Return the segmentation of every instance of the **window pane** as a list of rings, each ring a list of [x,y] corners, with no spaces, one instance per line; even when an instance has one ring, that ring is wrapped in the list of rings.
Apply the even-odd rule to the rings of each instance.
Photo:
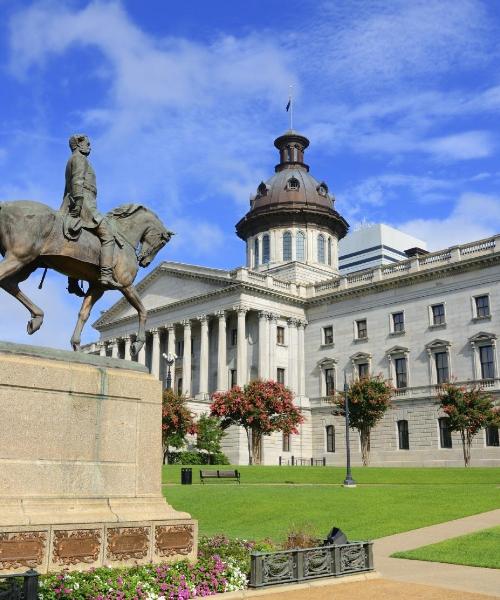
[[[283,368],[277,368],[277,382],[283,384],[285,383],[285,369]]]
[[[395,313],[392,315],[393,321],[393,331],[396,332],[400,332],[404,331],[404,313],[402,312],[397,312],[399,313]]]
[[[270,262],[270,239],[268,234],[265,234],[262,239],[262,264],[266,264]]]
[[[305,236],[303,232],[299,231],[297,234],[296,241],[296,259],[297,261],[301,261],[305,260]]]
[[[333,395],[334,391],[334,370],[332,369],[325,369],[325,383],[326,395],[328,396]]]
[[[408,422],[405,420],[401,420],[397,422],[398,427],[399,449],[404,450],[409,450],[409,439]]]
[[[182,394],[182,386],[183,382],[182,377],[181,377],[177,379],[177,394],[180,395]]]
[[[396,386],[398,389],[407,387],[407,363],[406,358],[396,358],[394,362],[395,362],[396,379]]]
[[[326,427],[326,430],[327,452],[335,452],[335,433],[333,424]]]
[[[285,452],[289,452],[290,450],[290,434],[288,434],[284,433],[283,436],[282,447],[282,451]]]
[[[232,346],[236,346],[237,344],[237,329],[232,329],[231,332],[231,344]]]
[[[447,417],[439,418],[440,442],[441,448],[452,448],[452,441],[451,432],[448,425],[449,421]]]
[[[369,364],[367,363],[359,363],[358,366],[358,371],[359,379],[365,378],[369,377]]]
[[[479,348],[481,368],[481,375],[482,379],[494,379],[495,375],[493,356],[493,348],[490,344],[486,346],[480,346]]]
[[[326,344],[333,344],[333,327],[329,326],[323,329],[324,334],[324,338],[323,343]]]
[[[486,295],[482,296],[475,297],[476,305],[476,311],[477,317],[485,317],[490,315],[489,304],[489,297]]]
[[[444,304],[440,304],[432,306],[433,324],[436,325],[444,324],[445,322],[445,317]]]
[[[360,338],[366,338],[367,336],[367,321],[365,320],[360,320],[356,322],[357,326],[357,337]]]
[[[283,235],[283,259],[284,261],[288,261],[292,260],[292,236],[290,232],[285,232]]]
[[[230,372],[230,386],[231,388],[235,386],[237,382],[237,371],[234,369],[233,368]]]
[[[500,446],[499,432],[499,428],[495,426],[488,426],[486,429],[486,446],[492,446],[496,447]]]
[[[332,245],[331,238],[329,238],[328,241],[328,265],[331,265],[332,263]]]
[[[435,354],[435,360],[437,379],[437,383],[440,384],[445,383],[449,381],[449,377],[448,354],[445,352],[439,352]]]
[[[257,237],[254,241],[254,267],[258,267],[259,263],[259,240]]]
[[[276,330],[277,334],[277,343],[283,345],[285,342],[285,334],[284,327],[278,326]]]
[[[318,237],[318,262],[321,263],[325,263],[325,240],[324,236],[320,234]]]

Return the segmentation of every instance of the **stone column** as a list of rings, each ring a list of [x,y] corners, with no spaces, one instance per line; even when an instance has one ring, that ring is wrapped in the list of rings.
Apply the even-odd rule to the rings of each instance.
[[[171,323],[166,326],[167,334],[166,351],[167,355],[175,356],[175,341],[176,343],[175,334],[175,324]],[[170,369],[172,389],[176,388],[175,387],[175,360]],[[168,373],[168,367],[166,364],[164,373],[165,383],[166,385]]]
[[[209,355],[209,328],[207,315],[202,315],[198,317],[201,324],[200,356],[200,369],[199,392],[201,394],[208,394],[208,377]]]
[[[298,375],[297,394],[300,396],[306,396],[305,387],[305,349],[304,345],[305,341],[304,330],[305,330],[306,322],[302,320],[298,322],[297,337],[298,335],[298,360],[297,371]]]
[[[297,327],[298,321],[293,318],[287,320],[288,328],[288,387],[296,394],[298,393],[297,386],[297,348],[298,344],[297,337]]]
[[[217,391],[226,391],[228,386],[227,359],[227,349],[226,345],[227,341],[226,326],[226,316],[225,311],[221,310],[216,313],[218,320],[218,349],[217,372]]]
[[[111,346],[111,357],[114,358],[118,358],[118,349],[119,351],[118,344],[118,340],[116,339],[111,339],[109,342]]]
[[[151,374],[159,380],[160,374],[160,333],[158,328],[155,328],[149,331],[152,335],[152,342],[151,365]]]
[[[247,362],[247,352],[246,329],[246,314],[248,309],[245,307],[237,306],[233,308],[237,313],[237,384],[241,387],[247,383],[247,373],[248,369]]]
[[[429,385],[432,386],[436,384],[435,366],[434,361],[434,356],[432,350],[429,348],[427,348],[428,361],[429,381]],[[392,363],[391,365],[391,377],[392,375]]]
[[[269,359],[268,364],[269,372],[269,378],[275,381],[277,377],[276,366],[276,343],[277,321],[278,315],[271,313],[268,315],[269,323]]]
[[[138,354],[137,361],[139,363],[143,365],[147,364],[146,363],[146,342],[144,342],[144,343]]]
[[[258,374],[259,378],[264,380],[270,378],[269,373],[269,352],[268,329],[268,314],[262,310],[258,315],[259,320],[258,341]]]
[[[182,391],[185,396],[191,397],[191,325],[190,320],[183,320],[182,324],[184,328],[184,339],[183,366],[182,377],[183,389]]]
[[[106,355],[106,345],[104,341],[102,341],[98,343],[99,349],[99,355],[105,357]]]
[[[124,359],[129,361],[132,360],[131,353],[131,339],[130,335],[124,337],[125,344],[124,353]]]

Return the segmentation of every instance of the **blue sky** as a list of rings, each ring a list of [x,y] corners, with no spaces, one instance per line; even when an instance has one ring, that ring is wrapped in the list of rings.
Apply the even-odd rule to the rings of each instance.
[[[291,83],[296,94],[294,126],[312,140],[306,158],[315,177],[326,181],[337,200],[336,208],[353,226],[362,221],[388,223],[426,240],[431,250],[500,233],[499,155],[500,77],[499,61],[500,3],[474,0],[373,1],[265,0],[188,0],[31,2],[0,0],[0,199],[36,199],[57,208],[61,202],[70,133],[86,131],[94,144],[91,160],[97,173],[100,205],[103,211],[123,202],[142,202],[152,207],[177,234],[157,259],[229,268],[244,264],[244,244],[234,235],[234,225],[247,210],[249,196],[261,180],[270,177],[278,158],[272,141],[289,126],[285,108]],[[42,292],[37,290],[38,274],[22,287],[47,311],[45,325],[33,338],[24,334],[26,313],[10,296],[1,295],[0,338],[66,348],[80,301],[65,296],[63,277],[51,273]],[[117,297],[115,293],[98,303],[92,320]],[[86,341],[95,336],[88,326]]]

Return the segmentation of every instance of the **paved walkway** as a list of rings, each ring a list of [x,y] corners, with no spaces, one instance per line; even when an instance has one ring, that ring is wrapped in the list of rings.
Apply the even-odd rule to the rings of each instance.
[[[348,579],[324,580],[292,586],[284,586],[271,589],[249,590],[220,595],[223,599],[240,598],[249,598],[262,595],[267,600],[359,600],[368,598],[372,600],[472,600],[489,600],[500,597],[500,570],[421,561],[390,558],[391,554],[397,551],[403,551],[434,543],[476,531],[500,525],[500,509],[379,539],[374,542],[374,560],[377,573],[357,576]]]

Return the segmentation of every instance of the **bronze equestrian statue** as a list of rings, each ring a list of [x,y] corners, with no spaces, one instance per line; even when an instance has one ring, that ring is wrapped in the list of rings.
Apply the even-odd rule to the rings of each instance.
[[[42,326],[44,313],[19,288],[19,283],[26,280],[37,268],[50,268],[68,276],[80,290],[76,282],[80,280],[88,281],[89,287],[85,294],[71,342],[74,351],[80,349],[81,333],[93,306],[107,289],[118,289],[138,312],[139,326],[135,342],[131,346],[131,353],[136,355],[145,343],[145,325],[147,313],[133,284],[139,267],[147,267],[159,251],[173,235],[153,212],[140,204],[126,204],[116,208],[103,217],[98,213],[96,205],[95,175],[89,177],[89,166],[85,153],[89,139],[83,135],[70,137],[70,144],[74,142],[84,161],[74,152],[67,166],[65,197],[61,211],[56,211],[41,203],[30,201],[0,202],[0,252],[4,258],[0,263],[0,287],[16,298],[27,308],[31,315],[26,329],[31,335]]]

